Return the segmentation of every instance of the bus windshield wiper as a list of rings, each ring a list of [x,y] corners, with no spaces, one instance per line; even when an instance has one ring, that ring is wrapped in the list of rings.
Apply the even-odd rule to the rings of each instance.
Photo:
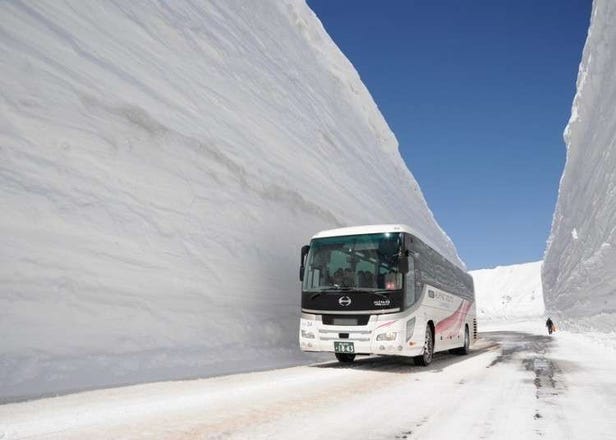
[[[354,288],[350,286],[343,286],[336,284],[333,285],[321,288],[318,292],[312,295],[310,299],[313,300],[318,297],[324,294],[330,293],[334,293],[338,291],[349,291],[354,290]]]
[[[319,291],[321,292],[336,291],[340,291],[340,290],[344,291],[355,290],[355,287],[344,285],[334,284],[329,286],[321,288]]]
[[[384,299],[390,299],[388,294],[392,292],[388,290],[375,290],[368,292],[374,294]]]

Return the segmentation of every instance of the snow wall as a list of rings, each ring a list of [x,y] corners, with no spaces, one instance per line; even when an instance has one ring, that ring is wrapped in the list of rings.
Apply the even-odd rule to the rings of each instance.
[[[544,260],[542,273],[546,310],[564,328],[584,330],[613,331],[616,325],[616,2],[609,0],[594,0],[591,23],[580,66],[577,83],[577,91],[572,108],[572,114],[564,135],[567,148],[567,159],[560,185],[558,199]]]
[[[541,269],[542,261],[534,262],[470,271],[474,281],[477,307],[477,318],[481,331],[481,325],[493,321],[509,321],[519,319],[543,319],[544,305],[541,278]]]
[[[153,1],[0,2],[0,207],[0,399],[5,400],[109,385],[200,376],[286,365],[303,360],[296,343],[299,314],[299,248],[321,229],[360,224],[397,222],[410,224],[434,246],[462,266],[453,245],[435,221],[416,182],[400,156],[396,140],[354,68],[335,45],[304,1]]]

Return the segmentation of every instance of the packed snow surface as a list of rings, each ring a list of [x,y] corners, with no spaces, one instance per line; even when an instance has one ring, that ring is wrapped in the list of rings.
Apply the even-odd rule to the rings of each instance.
[[[541,261],[528,263],[505,266],[500,266],[495,268],[470,271],[474,281],[476,301],[477,317],[480,326],[491,321],[534,318],[543,317],[544,308],[541,278]]]
[[[547,313],[558,318],[562,326],[569,328],[605,331],[614,331],[616,324],[616,2],[609,0],[594,0],[591,23],[579,70],[576,95],[573,103],[572,114],[564,135],[567,148],[567,159],[560,185],[558,199],[542,270],[543,286]]]
[[[352,65],[341,53],[303,0],[130,2],[70,0],[66,1],[0,2],[0,333],[0,400],[75,389],[279,366],[299,361],[296,343],[299,314],[298,251],[317,230],[373,223],[408,223],[441,252],[462,266],[453,245],[435,221],[416,182],[400,156],[396,140]]]

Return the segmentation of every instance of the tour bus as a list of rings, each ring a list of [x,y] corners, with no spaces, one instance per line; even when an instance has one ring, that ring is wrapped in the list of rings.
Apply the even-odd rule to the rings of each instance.
[[[425,366],[431,363],[434,353],[446,350],[458,354],[467,354],[477,337],[476,312],[472,277],[436,251],[406,225],[370,225],[322,231],[313,236],[310,244],[301,248],[300,278],[302,282],[299,344],[302,351],[333,352],[339,362],[353,362],[356,355],[391,355],[412,357],[416,364]]]

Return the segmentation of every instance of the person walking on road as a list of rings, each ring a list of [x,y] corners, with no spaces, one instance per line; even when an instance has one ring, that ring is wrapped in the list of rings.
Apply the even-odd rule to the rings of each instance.
[[[555,331],[555,327],[553,322],[549,316],[546,322],[546,326],[548,330],[549,335],[550,335]]]

